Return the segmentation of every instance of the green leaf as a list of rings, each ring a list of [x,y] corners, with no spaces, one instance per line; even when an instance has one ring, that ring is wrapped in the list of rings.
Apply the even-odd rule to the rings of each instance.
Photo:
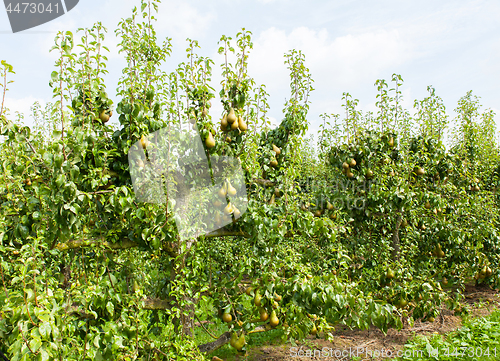
[[[114,306],[112,302],[108,301],[106,305],[106,310],[112,315],[110,316],[114,316]]]

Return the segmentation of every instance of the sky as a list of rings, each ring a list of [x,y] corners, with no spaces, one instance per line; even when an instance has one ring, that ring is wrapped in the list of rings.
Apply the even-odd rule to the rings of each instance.
[[[173,53],[163,66],[164,71],[173,71],[179,63],[185,61],[186,38],[198,40],[201,47],[199,55],[211,57],[218,66],[224,59],[217,52],[219,39],[223,34],[235,38],[238,31],[244,28],[252,32],[254,48],[250,54],[248,74],[259,84],[265,84],[269,95],[269,118],[275,125],[283,116],[283,106],[290,93],[288,72],[283,55],[291,49],[301,50],[306,56],[305,64],[310,70],[314,81],[309,114],[310,132],[315,132],[321,122],[320,114],[326,113],[343,114],[341,95],[346,91],[359,101],[359,109],[363,111],[376,111],[376,79],[385,79],[389,83],[393,73],[400,74],[405,82],[402,88],[405,108],[412,112],[414,99],[420,100],[428,95],[427,86],[432,86],[443,100],[450,118],[454,118],[458,100],[470,90],[479,97],[484,110],[491,109],[497,113],[495,120],[500,127],[500,0],[423,0],[415,1],[385,0],[374,1],[370,0],[301,1],[295,0],[204,0],[163,0],[160,5],[156,27],[158,39],[172,38]],[[48,84],[57,54],[49,52],[57,32],[69,30],[75,33],[78,28],[90,28],[98,20],[109,30],[105,43],[110,49],[108,67],[110,73],[105,78],[109,95],[117,102],[114,94],[124,61],[116,46],[118,42],[114,32],[120,19],[130,17],[132,7],[141,5],[139,0],[80,0],[79,4],[64,16],[32,29],[12,34],[6,11],[0,10],[0,60],[5,60],[13,66],[15,71],[6,98],[6,105],[10,110],[24,112],[29,125],[30,107],[34,101],[46,102],[52,100],[52,90]],[[219,92],[220,68],[216,67],[213,85]],[[213,112],[221,111],[222,106],[214,105]]]

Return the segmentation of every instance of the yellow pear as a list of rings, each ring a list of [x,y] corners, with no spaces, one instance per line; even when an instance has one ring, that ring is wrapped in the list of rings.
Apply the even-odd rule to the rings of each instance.
[[[149,144],[149,142],[147,138],[143,135],[142,135],[140,139],[140,142],[143,149],[146,149]]]
[[[215,223],[218,225],[220,225],[222,221],[221,217],[219,213],[216,213],[215,216]]]
[[[233,208],[231,204],[232,203],[228,203],[228,205],[224,208],[224,212],[227,216],[228,215],[234,212]]]
[[[273,151],[277,154],[275,155],[280,155],[281,153],[281,152],[280,148],[273,144],[272,145]]]
[[[278,165],[278,163],[276,159],[272,159],[270,163],[271,166],[273,167],[277,167]]]
[[[247,130],[248,128],[246,123],[242,117],[240,115],[238,118],[238,125],[241,132],[242,130],[242,132]]]
[[[327,202],[327,206],[326,206],[328,210],[333,210],[334,206],[329,202]]]
[[[388,143],[391,148],[394,147],[394,139],[395,138],[391,137]]]
[[[230,345],[235,348],[237,347],[235,346],[237,341],[238,341],[238,337],[236,333],[237,332],[233,332],[231,335],[230,341]]]
[[[261,308],[259,314],[260,312],[260,320],[263,322],[268,321],[266,320],[270,317],[269,316],[267,312],[264,308]]]
[[[234,206],[233,207],[233,212],[235,219],[238,219],[241,215],[241,211]]]
[[[218,194],[221,198],[225,198],[227,194],[227,189],[225,185],[224,184],[218,192]]]
[[[271,313],[270,318],[270,324],[272,327],[276,327],[279,323],[279,320],[276,315],[276,311],[274,309]]]
[[[227,122],[231,124],[234,124],[232,123],[236,122],[237,118],[233,108],[231,108],[228,115],[227,116]]]
[[[230,181],[227,181],[227,186],[226,184],[227,190],[228,195],[232,196],[236,195],[237,191],[231,184]]]
[[[237,121],[236,121],[232,123],[231,126],[231,130],[235,130],[239,129],[239,125]]]
[[[244,347],[245,343],[245,338],[243,332],[235,343],[235,347],[239,352]]]
[[[254,299],[254,302],[255,306],[260,307],[261,305],[261,297],[258,291],[256,291]]]
[[[210,149],[214,147],[215,145],[215,139],[213,137],[211,132],[209,132],[209,134],[205,142],[206,146]]]
[[[224,115],[221,121],[221,130],[226,131],[228,126],[227,117],[228,116]]]

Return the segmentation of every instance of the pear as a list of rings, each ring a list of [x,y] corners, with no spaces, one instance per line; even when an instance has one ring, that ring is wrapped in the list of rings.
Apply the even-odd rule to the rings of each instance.
[[[218,226],[219,225],[223,222],[222,221],[221,217],[219,213],[216,213],[215,218],[215,222]]]
[[[216,208],[220,208],[222,204],[220,200],[214,200],[213,204]]]
[[[108,121],[109,121],[109,119],[111,115],[106,110],[102,110],[99,114],[99,119],[104,123]]]
[[[247,290],[246,288],[245,292],[249,297],[253,291],[253,287],[249,286],[251,287],[247,287]]]
[[[261,297],[258,291],[256,291],[254,299],[254,302],[255,306],[260,307],[261,305]]]
[[[235,345],[238,340],[238,336],[237,336],[236,332],[233,332],[231,335],[230,341],[230,345],[235,348],[237,347]]]
[[[232,123],[231,126],[231,130],[237,130],[239,129],[239,125],[237,121],[236,121]]]
[[[226,138],[226,142],[229,143],[232,141],[231,137],[227,136]]]
[[[236,122],[237,118],[233,108],[230,108],[229,114],[227,116],[227,122],[230,124],[232,124]]]
[[[226,186],[228,195],[233,196],[235,196],[237,192],[237,190],[233,187],[229,181],[228,180]]]
[[[346,174],[348,178],[353,178],[354,174],[350,171],[346,171],[348,172]]]
[[[228,205],[224,208],[224,212],[227,216],[228,215],[234,212],[233,208],[231,204],[232,203],[228,203]]]
[[[244,347],[245,343],[245,338],[243,332],[235,343],[235,347],[239,352]]]
[[[227,117],[228,116],[224,115],[221,121],[221,130],[226,131],[228,126]]]
[[[395,138],[391,137],[388,143],[391,148],[394,147],[394,139]]]
[[[317,333],[317,329],[315,324],[313,324],[313,326],[310,332],[312,336],[313,335],[316,335]]]
[[[270,324],[272,327],[276,327],[279,323],[279,320],[276,315],[276,311],[274,309],[271,313],[270,318]]]
[[[235,219],[238,219],[241,215],[241,211],[234,206],[233,207],[233,212]]]
[[[327,204],[326,208],[329,210],[333,210],[334,206],[329,202],[327,202]]]
[[[365,174],[367,178],[372,178],[374,174],[372,170],[370,169],[368,169]]]
[[[227,194],[227,189],[225,185],[224,184],[218,192],[218,194],[221,198],[225,198]]]
[[[427,201],[424,206],[425,206],[426,209],[430,209],[431,207],[431,205],[429,201]]]
[[[352,167],[356,166],[356,164],[357,164],[355,159],[353,158],[352,158],[349,163],[349,166]]]
[[[145,150],[149,144],[149,142],[147,138],[143,135],[142,135],[140,139],[140,143],[143,149]]]
[[[278,302],[282,300],[282,296],[275,293],[274,296],[274,300]]]
[[[278,165],[278,163],[276,159],[274,158],[273,158],[270,163],[271,166],[273,167],[277,167]]]
[[[213,137],[211,132],[209,132],[209,134],[205,142],[206,146],[210,149],[214,147],[215,145],[215,139]]]
[[[425,174],[425,170],[423,168],[419,167],[417,167],[416,172],[416,174],[420,176]]]
[[[238,124],[240,131],[244,132],[245,131],[249,128],[248,127],[246,123],[242,117],[240,115],[238,118]]]
[[[208,112],[206,108],[204,107],[202,111],[202,116],[205,117],[207,116]]]
[[[343,162],[342,166],[344,170],[350,169],[349,168],[349,164],[347,162]]]
[[[266,320],[270,317],[269,316],[267,312],[264,308],[261,308],[259,312],[260,314],[260,320],[263,322],[268,321]]]
[[[277,154],[275,155],[280,155],[281,153],[281,149],[274,144],[272,144],[272,147],[273,151]]]
[[[230,313],[228,313],[224,312],[222,316],[222,320],[227,323],[231,322],[232,321],[232,317]]]

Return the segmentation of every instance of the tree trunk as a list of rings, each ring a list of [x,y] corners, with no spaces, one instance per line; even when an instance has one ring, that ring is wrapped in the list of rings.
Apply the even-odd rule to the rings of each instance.
[[[392,253],[392,257],[399,261],[400,257],[400,246],[399,231],[402,221],[402,216],[401,212],[399,212],[397,217],[395,226],[392,237],[392,249],[393,247]]]

